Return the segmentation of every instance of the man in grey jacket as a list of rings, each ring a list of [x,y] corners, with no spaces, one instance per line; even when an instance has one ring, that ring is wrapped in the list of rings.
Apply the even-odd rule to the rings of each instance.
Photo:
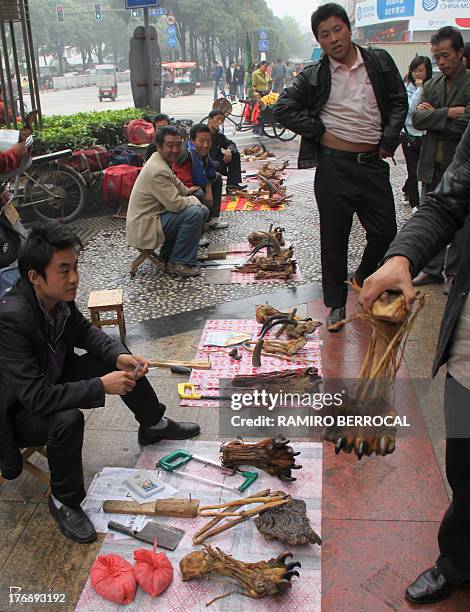
[[[435,566],[423,572],[406,590],[406,598],[414,604],[428,604],[446,599],[455,587],[470,586],[470,457],[470,301],[469,297],[470,283],[470,125],[457,148],[454,159],[445,172],[436,191],[426,194],[423,204],[403,228],[386,254],[384,265],[366,280],[359,298],[365,309],[369,312],[373,303],[385,290],[397,290],[403,292],[409,308],[416,298],[411,279],[450,241],[459,229],[463,232],[462,246],[455,278],[443,317],[433,369],[433,375],[446,362],[448,372],[445,389],[444,408],[446,420],[446,475],[453,493],[452,501],[442,521],[438,535],[440,554]]]
[[[462,61],[464,45],[461,33],[455,27],[442,27],[431,39],[432,53],[442,74],[425,83],[422,100],[413,116],[413,127],[426,132],[420,154],[418,169],[418,178],[423,184],[423,194],[433,191],[439,183],[446,169],[452,161],[457,146],[470,120],[470,71],[466,71]],[[459,233],[448,246],[443,248],[426,266],[414,281],[415,286],[439,282],[455,276],[458,260],[458,246],[460,238]]]

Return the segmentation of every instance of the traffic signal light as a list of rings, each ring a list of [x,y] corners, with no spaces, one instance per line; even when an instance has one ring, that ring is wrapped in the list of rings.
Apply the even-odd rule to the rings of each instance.
[[[101,4],[99,3],[95,3],[94,8],[95,6],[95,17],[96,21],[101,21],[103,17],[102,14],[101,8]]]
[[[63,7],[59,5],[57,6],[56,7],[56,11],[57,21],[61,23],[64,22],[64,18]]]

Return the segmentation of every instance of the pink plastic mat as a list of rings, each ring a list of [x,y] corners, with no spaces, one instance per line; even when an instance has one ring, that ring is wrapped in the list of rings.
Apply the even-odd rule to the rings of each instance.
[[[193,369],[189,381],[197,385],[197,391],[204,395],[219,395],[220,379],[230,379],[239,374],[243,375],[268,372],[283,369],[303,369],[310,366],[317,367],[321,376],[321,341],[319,337],[318,330],[310,336],[304,348],[294,356],[292,361],[263,356],[261,368],[256,368],[251,365],[252,353],[244,349],[239,348],[240,361],[233,360],[228,354],[232,348],[209,347],[203,345],[210,331],[235,331],[253,335],[251,339],[256,340],[262,326],[254,320],[241,320],[208,320],[202,333],[195,359],[200,360],[210,358],[212,365],[211,370],[197,370]],[[218,400],[182,400],[180,405],[190,407],[218,407]],[[273,339],[278,328],[267,333],[266,338]]]
[[[158,611],[163,612],[202,612],[208,610],[215,612],[282,612],[286,609],[313,612],[320,612],[321,590],[321,548],[316,545],[288,546],[274,540],[267,540],[259,533],[251,520],[238,525],[206,541],[213,547],[217,547],[243,561],[253,562],[272,558],[289,549],[302,566],[299,570],[300,578],[292,577],[292,588],[281,597],[268,597],[256,600],[234,593],[206,608],[206,603],[218,596],[237,590],[228,580],[218,577],[211,580],[196,580],[182,583],[178,562],[187,554],[201,548],[192,544],[192,535],[210,519],[177,519],[166,517],[151,517],[155,521],[184,529],[186,533],[175,551],[164,551],[173,564],[174,572],[173,581],[167,590],[155,599],[138,588],[134,601],[125,607],[105,600],[95,592],[88,578],[76,608],[77,612],[117,612],[123,610],[134,612]],[[322,446],[317,443],[293,443],[295,450],[302,453],[296,458],[302,469],[295,472],[298,481],[291,483],[283,483],[261,471],[250,492],[254,492],[267,488],[274,490],[281,489],[306,502],[308,515],[313,529],[320,534],[321,523],[322,475]],[[202,505],[215,504],[249,495],[232,492],[164,472],[159,472],[159,478],[178,488],[177,497],[186,498],[191,491],[192,499],[199,499]],[[155,449],[142,451],[136,467],[146,469],[153,469],[160,458],[181,447],[201,456],[218,459],[220,445],[216,442],[180,442],[161,442]],[[119,554],[134,564],[133,553],[135,549],[152,547],[127,537],[120,539],[108,533],[99,554]],[[225,476],[218,470],[193,461],[186,470],[200,476],[230,484],[231,476]]]

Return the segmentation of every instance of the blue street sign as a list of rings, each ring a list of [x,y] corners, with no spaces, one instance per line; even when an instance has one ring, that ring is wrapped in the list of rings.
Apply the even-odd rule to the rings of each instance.
[[[154,7],[159,6],[159,0],[125,0],[125,3],[126,9],[137,9],[149,7]]]
[[[170,37],[169,37],[167,41],[167,46],[170,48],[174,48],[178,45],[177,44],[176,38]]]
[[[171,36],[176,34],[176,25],[172,24],[170,25],[168,25],[166,29],[168,35]]]
[[[259,50],[262,51],[269,51],[269,40],[260,40],[259,43]]]
[[[268,32],[265,30],[260,30],[259,33],[260,40],[268,40]]]

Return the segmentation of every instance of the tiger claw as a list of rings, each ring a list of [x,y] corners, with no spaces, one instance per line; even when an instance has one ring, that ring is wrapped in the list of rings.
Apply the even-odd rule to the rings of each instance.
[[[342,437],[340,437],[337,441],[335,447],[335,454],[338,455],[345,444],[346,443],[346,439]]]

